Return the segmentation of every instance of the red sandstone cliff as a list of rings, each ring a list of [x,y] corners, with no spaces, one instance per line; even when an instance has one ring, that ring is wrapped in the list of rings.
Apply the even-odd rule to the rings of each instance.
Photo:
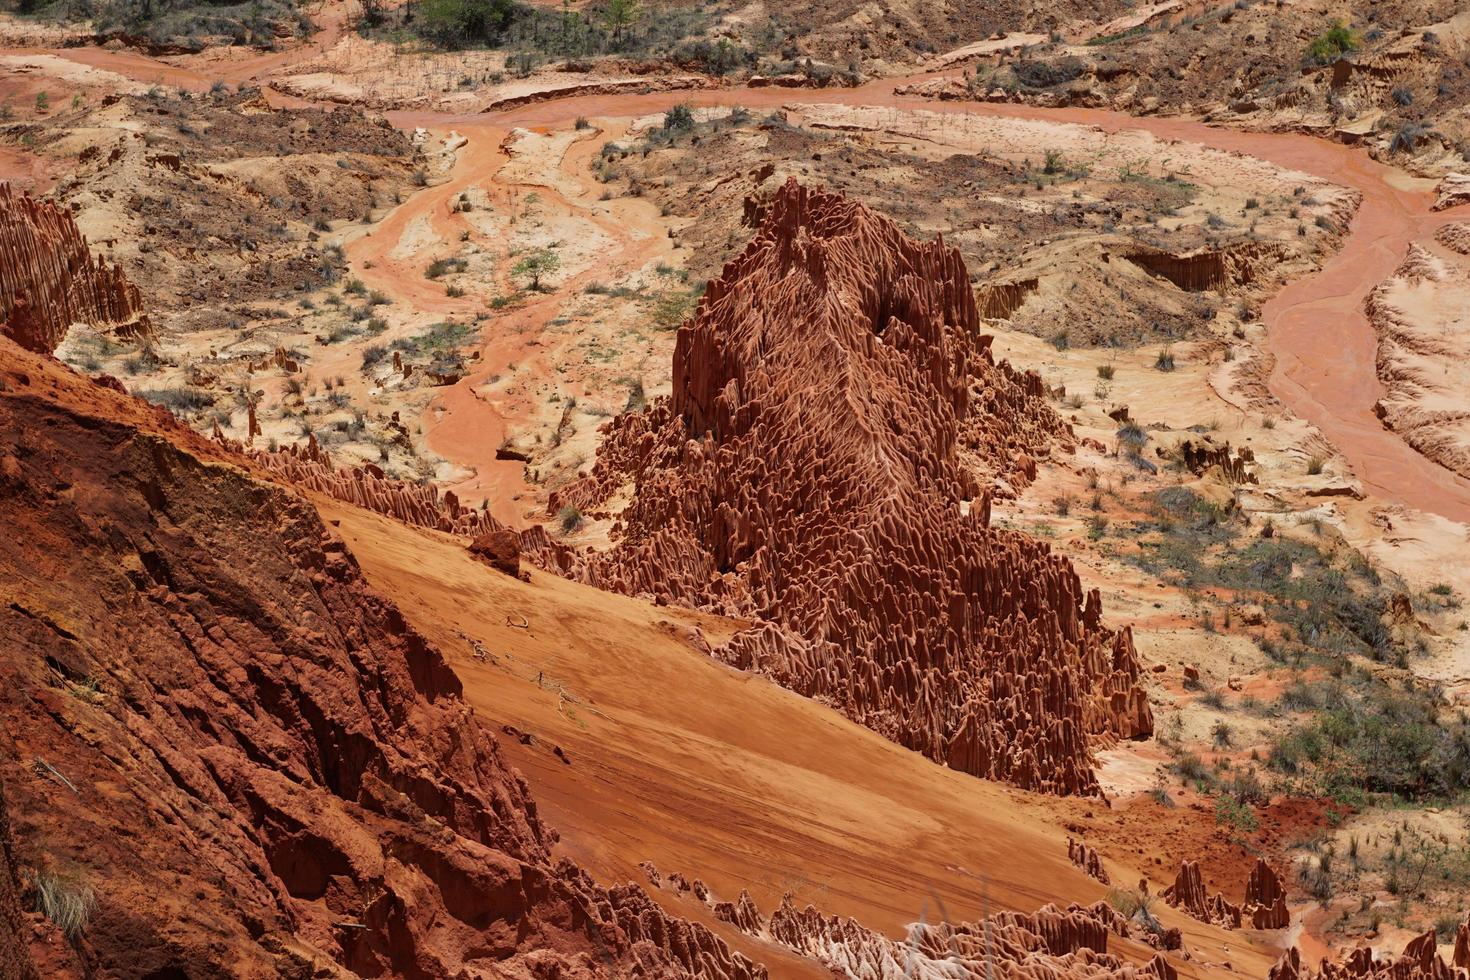
[[[120,266],[110,266],[93,255],[69,213],[12,189],[9,184],[0,183],[0,332],[30,350],[47,353],[55,349],[72,323],[83,322],[99,327],[112,327],[125,336],[141,336],[151,332],[139,291],[124,275]]]
[[[351,553],[302,497],[250,475],[250,463],[185,430],[165,415],[0,339],[0,602],[0,774],[14,848],[0,850],[0,928],[14,924],[16,885],[52,870],[94,889],[97,905],[73,952],[93,976],[505,975],[754,978],[765,974],[700,926],[669,917],[635,886],[603,889],[572,863],[551,856],[554,833],[542,824],[524,781],[501,759],[496,743],[460,698],[459,681],[442,658],[362,576]],[[0,941],[0,961],[24,969],[23,953]]]
[[[1036,460],[1071,433],[1045,402],[1039,377],[993,361],[960,254],[941,242],[917,243],[863,205],[792,182],[772,200],[757,238],[709,286],[697,316],[680,330],[675,351],[673,395],[643,413],[623,415],[610,428],[593,473],[556,496],[551,505],[596,508],[630,483],[636,495],[615,526],[616,547],[586,558],[580,574],[595,585],[755,618],[760,622],[716,653],[740,668],[760,670],[908,747],[967,772],[1049,792],[1095,792],[1089,746],[1096,740],[1147,734],[1152,722],[1129,632],[1102,627],[1099,596],[1084,593],[1070,562],[1028,536],[989,527],[989,484],[1033,479]]]

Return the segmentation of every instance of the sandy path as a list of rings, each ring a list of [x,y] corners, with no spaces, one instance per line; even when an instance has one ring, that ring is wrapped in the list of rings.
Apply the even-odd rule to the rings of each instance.
[[[1316,273],[1290,283],[1263,308],[1268,352],[1276,359],[1269,388],[1285,406],[1317,426],[1348,460],[1367,493],[1464,523],[1470,523],[1470,482],[1417,453],[1379,422],[1372,408],[1382,393],[1373,361],[1377,338],[1362,308],[1365,295],[1399,266],[1411,242],[1427,239],[1440,224],[1466,217],[1470,206],[1431,213],[1427,183],[1411,181],[1402,172],[1371,160],[1364,152],[1312,136],[1234,131],[1186,119],[1138,118],[1106,110],[1041,108],[1006,104],[939,102],[894,94],[895,88],[944,73],[876,81],[855,89],[804,93],[775,89],[731,89],[589,96],[538,103],[499,113],[471,116],[421,112],[390,113],[396,125],[466,133],[473,147],[445,189],[472,175],[484,185],[490,150],[510,127],[565,128],[579,117],[621,119],[660,112],[679,102],[770,109],[801,102],[925,109],[929,111],[1092,125],[1109,132],[1138,128],[1160,137],[1248,155],[1359,190],[1364,198],[1341,250]],[[483,467],[504,435],[505,418],[460,385],[435,402],[437,434],[430,444],[460,466]],[[146,78],[153,59],[101,52],[109,69]],[[386,219],[390,223],[445,203],[444,192],[415,195]],[[405,280],[382,280],[410,304],[426,301],[424,293]],[[556,294],[518,311],[523,319],[557,308]],[[477,477],[479,491],[506,490],[509,476]],[[482,353],[481,373],[488,374],[509,362],[496,363],[491,343]],[[85,49],[67,49],[57,54],[82,60],[96,55]],[[446,423],[458,411],[469,417]]]

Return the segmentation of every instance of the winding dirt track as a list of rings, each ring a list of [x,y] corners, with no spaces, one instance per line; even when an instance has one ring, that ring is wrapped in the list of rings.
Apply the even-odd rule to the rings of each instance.
[[[983,103],[938,102],[893,94],[897,86],[929,76],[873,82],[858,89],[804,93],[746,89],[584,97],[536,104],[494,116],[494,125],[554,128],[571,125],[577,117],[625,117],[661,111],[682,100],[700,106],[737,104],[752,108],[773,108],[802,101],[893,107],[1090,125],[1111,132],[1137,128],[1163,139],[1184,141],[1254,157],[1356,189],[1363,200],[1341,249],[1318,272],[1290,283],[1263,308],[1268,350],[1275,360],[1269,389],[1285,406],[1317,426],[1350,462],[1366,493],[1470,524],[1470,482],[1419,454],[1379,422],[1373,408],[1382,391],[1375,369],[1376,336],[1362,308],[1368,292],[1399,266],[1411,242],[1429,237],[1439,225],[1466,217],[1470,207],[1431,212],[1432,192],[1395,169],[1372,160],[1362,151],[1308,135],[1241,132],[1183,119],[1139,118],[1105,110],[1053,109]],[[442,128],[450,125],[468,134],[488,124],[485,118],[413,113],[394,116],[396,124]]]
[[[1365,152],[1307,135],[1241,132],[1183,119],[1132,116],[1107,110],[1038,108],[1019,105],[936,101],[894,94],[896,87],[935,76],[877,80],[856,89],[809,91],[739,88],[575,97],[536,103],[503,112],[469,116],[427,112],[389,113],[396,126],[463,133],[471,142],[447,184],[410,198],[372,231],[379,242],[390,243],[415,219],[443,222],[451,195],[474,182],[494,193],[494,175],[506,161],[499,144],[514,126],[547,130],[569,127],[579,117],[608,120],[661,112],[679,102],[767,109],[803,102],[878,106],[1090,125],[1108,132],[1141,129],[1159,138],[1188,142],[1254,157],[1358,190],[1363,200],[1340,251],[1317,272],[1290,283],[1263,308],[1268,350],[1275,360],[1269,388],[1285,406],[1314,424],[1346,456],[1366,493],[1470,525],[1470,482],[1417,453],[1378,421],[1373,408],[1382,391],[1375,369],[1376,337],[1362,307],[1367,293],[1399,265],[1411,242],[1429,237],[1438,226],[1470,215],[1470,206],[1432,213],[1432,192],[1400,171],[1371,160]],[[436,399],[425,427],[435,429],[430,445],[453,462],[475,471],[477,477],[459,489],[496,498],[523,487],[518,463],[495,462],[493,454],[505,432],[506,416],[473,394],[473,387],[511,360],[503,337],[488,339],[479,370]],[[203,75],[137,55],[73,48],[51,53],[146,80],[166,71],[170,81],[199,84]],[[420,308],[431,300],[420,281],[395,273],[390,263],[365,277]],[[260,79],[292,58],[275,54],[232,65],[231,77]],[[516,316],[527,321],[555,309],[554,296],[521,309]],[[595,222],[624,248],[633,246],[626,229],[606,220]],[[327,37],[342,29],[334,4]],[[561,198],[558,204],[591,212],[588,204]],[[626,256],[609,259],[626,267]]]

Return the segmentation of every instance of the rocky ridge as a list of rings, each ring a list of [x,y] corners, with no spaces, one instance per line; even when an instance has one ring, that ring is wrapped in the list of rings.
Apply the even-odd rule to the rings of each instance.
[[[29,875],[87,884],[98,908],[66,949],[78,973],[139,976],[445,976],[488,970],[506,975],[762,978],[765,972],[698,925],[670,917],[634,886],[605,889],[551,849],[556,834],[541,822],[527,787],[461,698],[459,681],[438,652],[366,583],[350,551],[301,496],[252,476],[253,464],[188,431],[163,413],[0,339],[0,430],[19,434],[0,456],[0,514],[12,530],[0,546],[7,653],[0,665],[1,758],[15,862]],[[0,879],[0,915],[13,913]]]
[[[1069,427],[1045,404],[1040,377],[993,360],[961,256],[942,242],[917,243],[861,204],[790,181],[771,201],[756,239],[708,287],[697,316],[678,331],[672,396],[613,422],[592,473],[553,496],[551,511],[571,506],[594,512],[627,486],[634,497],[613,523],[614,548],[584,555],[576,573],[595,586],[757,619],[715,654],[735,666],[762,672],[914,750],[966,772],[1055,793],[1097,793],[1089,749],[1096,742],[1147,734],[1153,725],[1129,631],[1103,627],[1098,593],[1085,593],[1070,563],[1040,541],[989,526],[990,495],[1034,478],[1037,458],[1072,447]]]

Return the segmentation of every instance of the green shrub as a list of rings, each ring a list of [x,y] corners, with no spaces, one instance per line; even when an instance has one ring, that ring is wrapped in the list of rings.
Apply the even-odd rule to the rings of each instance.
[[[1320,65],[1326,65],[1358,50],[1361,46],[1361,41],[1357,34],[1340,20],[1334,20],[1326,32],[1311,42],[1307,50],[1307,60]]]

